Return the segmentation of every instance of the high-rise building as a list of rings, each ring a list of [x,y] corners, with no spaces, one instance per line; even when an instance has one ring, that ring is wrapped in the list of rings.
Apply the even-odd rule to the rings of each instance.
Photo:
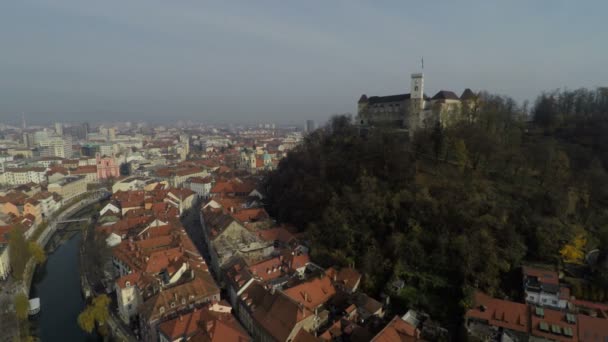
[[[35,144],[34,139],[34,135],[30,133],[26,132],[23,132],[22,137],[24,146],[30,148],[28,147],[33,147]]]
[[[107,132],[108,132],[107,138],[109,139],[107,140],[114,141],[116,138],[116,128],[114,127],[110,127],[112,128],[108,128]]]
[[[65,135],[68,135],[74,138],[83,140],[86,139],[86,134],[85,127],[82,125],[76,125],[72,126],[64,127],[63,131]]]
[[[44,141],[49,139],[49,135],[47,131],[38,131],[34,133],[34,144],[39,144],[40,141]]]
[[[316,124],[314,120],[307,120],[306,123],[305,128],[305,132],[309,133],[315,130],[316,128]]]
[[[84,131],[84,138],[86,141],[87,137],[87,136],[90,131],[90,127],[88,122],[86,122],[82,124]]]
[[[64,138],[54,136],[37,142],[40,152],[40,156],[45,157],[49,157],[72,158],[72,140],[69,136]]]
[[[63,124],[58,122],[57,122],[53,125],[55,125],[55,132],[58,136],[62,136],[63,134]]]

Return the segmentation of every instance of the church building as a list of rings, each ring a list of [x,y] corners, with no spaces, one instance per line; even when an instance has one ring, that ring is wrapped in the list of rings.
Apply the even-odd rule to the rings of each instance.
[[[368,127],[389,127],[406,129],[411,137],[418,128],[432,127],[438,123],[444,127],[463,119],[463,104],[469,108],[477,97],[468,87],[459,98],[453,91],[441,90],[431,98],[424,94],[424,79],[422,73],[413,73],[411,77],[410,93],[385,96],[368,96],[363,93],[358,102],[358,112],[356,123],[361,126]]]

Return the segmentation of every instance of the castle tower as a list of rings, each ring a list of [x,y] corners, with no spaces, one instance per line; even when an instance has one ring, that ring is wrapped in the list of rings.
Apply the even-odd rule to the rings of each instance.
[[[411,100],[415,101],[416,100],[424,100],[423,95],[424,97],[424,85],[423,74],[421,73],[413,73],[415,74],[411,74],[411,83],[410,96]],[[419,101],[421,106],[423,101]],[[419,107],[422,109],[422,106]]]
[[[410,103],[409,114],[404,123],[404,126],[408,128],[411,136],[413,136],[414,131],[415,131],[420,127],[422,119],[422,112],[424,109],[424,81],[422,73],[412,73],[411,76]]]

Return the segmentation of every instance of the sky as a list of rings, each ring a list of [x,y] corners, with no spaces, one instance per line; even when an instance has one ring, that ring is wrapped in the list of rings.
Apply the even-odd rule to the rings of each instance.
[[[322,121],[337,113],[356,113],[356,102],[361,95],[387,95],[409,92],[410,74],[421,70],[420,59],[424,57],[425,92],[431,96],[439,90],[451,90],[459,94],[467,87],[510,96],[519,101],[532,100],[542,91],[560,88],[596,87],[608,84],[608,20],[608,1],[530,0],[489,1],[485,0],[406,1],[320,0],[291,1],[121,0],[86,1],[80,0],[8,0],[0,2],[0,122],[19,121],[23,112],[28,122],[138,120],[170,122],[181,118],[206,122],[252,122],[301,123],[308,119]]]

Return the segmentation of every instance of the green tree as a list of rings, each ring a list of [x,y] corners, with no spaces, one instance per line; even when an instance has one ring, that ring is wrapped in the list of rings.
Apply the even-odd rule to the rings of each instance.
[[[14,301],[15,309],[17,316],[20,320],[26,320],[28,316],[29,308],[29,302],[28,298],[25,294],[21,293],[20,293],[15,296],[15,297]]]
[[[459,170],[462,172],[468,166],[469,162],[469,158],[467,148],[465,143],[463,139],[459,139],[455,141],[454,146],[454,157],[458,166]]]
[[[22,280],[24,275],[24,271],[27,263],[30,257],[28,246],[27,242],[24,235],[24,231],[22,227],[18,225],[14,225],[9,234],[9,247],[10,261],[13,277],[18,280]]]
[[[92,301],[79,315],[77,320],[80,327],[86,332],[91,333],[95,327],[95,324],[105,324],[109,317],[109,306],[111,299],[107,295],[103,294],[102,295],[95,297]]]
[[[33,257],[37,264],[43,264],[46,259],[46,255],[44,250],[37,242],[31,241],[28,244],[28,248],[29,254]]]

